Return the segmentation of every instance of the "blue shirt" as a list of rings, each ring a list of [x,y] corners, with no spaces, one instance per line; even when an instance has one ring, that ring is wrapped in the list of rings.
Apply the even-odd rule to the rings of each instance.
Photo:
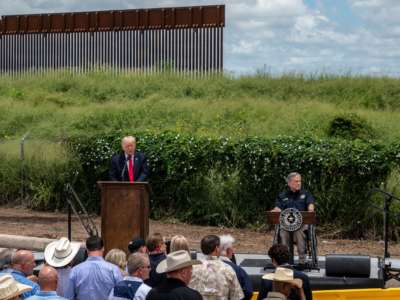
[[[96,256],[89,256],[86,261],[72,268],[69,280],[69,284],[66,290],[65,297],[71,300],[107,300],[111,290],[117,283],[123,280],[121,272],[117,266],[107,262],[102,257]]]
[[[57,293],[54,291],[38,291],[35,295],[28,298],[26,299],[29,300],[41,300],[45,299],[54,300],[66,300],[68,299],[58,296]]]
[[[31,296],[36,294],[40,289],[39,285],[36,283],[26,278],[25,274],[17,270],[9,268],[0,272],[0,275],[9,274],[18,282],[32,287],[32,290],[26,292],[21,295],[21,299],[25,299]]]

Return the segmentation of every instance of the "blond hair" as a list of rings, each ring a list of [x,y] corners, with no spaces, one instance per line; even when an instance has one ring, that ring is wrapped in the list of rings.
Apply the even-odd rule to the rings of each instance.
[[[189,244],[186,238],[182,235],[176,235],[172,237],[170,247],[170,252],[174,252],[180,250],[185,250],[189,252],[190,254]]]
[[[105,260],[117,266],[123,271],[125,272],[126,271],[127,261],[125,252],[119,249],[113,249],[109,251],[105,257]]]

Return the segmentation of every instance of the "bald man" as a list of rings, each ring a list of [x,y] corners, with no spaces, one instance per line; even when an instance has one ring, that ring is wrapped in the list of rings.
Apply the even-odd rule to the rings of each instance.
[[[45,299],[52,300],[66,300],[68,299],[58,296],[56,292],[57,288],[58,276],[56,269],[50,266],[43,266],[39,273],[38,281],[40,286],[40,290],[36,293],[37,294],[26,299],[29,300],[41,300]]]
[[[136,138],[132,136],[127,136],[122,139],[121,144],[122,149],[123,153],[114,155],[112,158],[109,173],[110,180],[115,181],[142,182],[146,181],[149,175],[149,171],[146,157],[143,153],[136,151]]]
[[[8,268],[0,272],[0,275],[9,274],[14,277],[14,279],[18,282],[32,287],[32,290],[26,292],[21,295],[21,299],[25,299],[35,294],[39,289],[39,285],[36,283],[28,279],[27,277],[33,275],[33,270],[36,265],[32,251],[26,250],[19,250],[15,252],[11,259],[11,264],[10,268]]]

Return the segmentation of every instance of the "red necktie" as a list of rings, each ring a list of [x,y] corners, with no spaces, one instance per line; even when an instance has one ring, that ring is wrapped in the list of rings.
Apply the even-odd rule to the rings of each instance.
[[[129,160],[129,165],[128,169],[130,182],[134,182],[134,171],[132,158],[130,159]]]

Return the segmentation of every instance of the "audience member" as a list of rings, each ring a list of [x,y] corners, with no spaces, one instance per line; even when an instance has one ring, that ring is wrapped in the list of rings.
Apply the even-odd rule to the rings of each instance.
[[[32,286],[22,284],[15,280],[14,277],[9,274],[4,274],[0,275],[0,300],[17,300],[21,299],[20,296],[21,295],[28,292],[32,290]]]
[[[252,298],[253,292],[252,282],[250,278],[243,268],[239,266],[232,262],[231,258],[233,257],[234,253],[233,244],[235,240],[231,235],[221,235],[220,238],[220,259],[234,270],[241,286],[244,294],[244,299],[248,300]]]
[[[165,250],[165,244],[162,235],[159,233],[154,233],[148,237],[146,245],[149,252],[149,256],[151,268],[149,279],[144,282],[152,287],[154,287],[161,283],[167,276],[164,274],[159,274],[155,271],[159,263],[166,258]]]
[[[265,274],[262,279],[272,280],[273,284],[273,288],[271,292],[268,293],[266,300],[287,300],[289,295],[293,289],[298,290],[298,295],[300,296],[299,300],[305,300],[304,293],[302,287],[302,279],[294,278],[293,274],[293,270],[286,268],[281,267],[277,267],[274,273]]]
[[[10,268],[8,268],[0,272],[0,276],[5,274],[9,274],[13,276],[16,281],[25,285],[32,287],[32,290],[23,293],[20,299],[25,299],[35,294],[39,289],[39,285],[26,277],[33,275],[33,270],[36,265],[32,251],[26,250],[17,250],[11,259],[11,264]]]
[[[150,262],[147,254],[137,252],[130,255],[128,259],[128,271],[130,276],[125,277],[123,281],[119,282],[110,293],[109,300],[121,300],[125,299],[138,300],[145,300],[147,295],[152,288],[143,282],[149,278],[150,268]]]
[[[118,267],[104,260],[103,257],[104,250],[103,241],[100,237],[92,236],[86,240],[86,246],[88,254],[88,257],[86,261],[72,268],[69,280],[69,282],[66,294],[66,298],[73,300],[75,299],[80,300],[90,300],[88,299],[107,300],[111,290],[118,282],[124,280]]]
[[[275,267],[284,267],[290,269],[289,261],[290,255],[288,247],[284,245],[280,244],[275,244],[269,249],[268,254],[270,256],[272,263]],[[308,276],[301,271],[293,270],[294,278],[302,279],[304,295],[307,300],[312,300],[312,294],[311,290]],[[257,300],[260,300],[266,298],[268,293],[273,289],[271,280],[262,279],[261,281],[259,293]],[[293,289],[288,298],[292,300],[296,300],[301,299],[301,295],[298,296],[297,289]]]
[[[170,252],[174,252],[180,250],[186,250],[190,254],[189,244],[187,240],[184,236],[180,235],[176,235],[172,237],[170,247]]]
[[[130,253],[133,253],[138,252],[146,254],[148,251],[147,249],[145,240],[139,237],[138,238],[134,238],[133,240],[129,242],[128,247]]]
[[[58,277],[57,270],[50,266],[43,266],[40,271],[38,279],[40,290],[34,295],[26,299],[29,300],[47,300],[45,299],[54,300],[67,300],[67,299],[57,295],[57,289]]]
[[[192,260],[189,254],[185,249],[169,253],[166,258],[160,262],[156,269],[157,273],[166,273],[166,280],[164,281],[158,286],[152,289],[147,296],[146,300],[182,300],[184,299],[197,300],[203,299],[200,293],[188,287],[188,284],[191,280],[193,265],[200,264],[202,263],[197,260]]]
[[[59,296],[65,297],[66,292],[69,282],[69,278],[71,270],[71,265],[74,259],[77,255],[79,251],[80,247],[80,243],[70,242],[67,238],[63,237],[47,245],[45,249],[44,255],[46,263],[56,269],[58,278],[57,290],[56,291]]]
[[[216,299],[223,300],[239,300],[244,298],[244,294],[237,278],[234,270],[219,259],[220,253],[220,240],[218,236],[212,235],[208,235],[201,240],[201,250],[206,257],[201,265],[194,266],[192,278],[189,285],[192,288],[198,291],[202,295],[204,300],[212,300]]]
[[[120,269],[122,276],[127,276],[128,274],[126,270],[127,263],[126,256],[125,252],[119,249],[112,249],[106,254],[105,259],[107,261],[115,265]]]
[[[11,266],[11,261],[12,257],[16,250],[8,248],[2,248],[4,249],[0,249],[0,271],[8,268]]]

